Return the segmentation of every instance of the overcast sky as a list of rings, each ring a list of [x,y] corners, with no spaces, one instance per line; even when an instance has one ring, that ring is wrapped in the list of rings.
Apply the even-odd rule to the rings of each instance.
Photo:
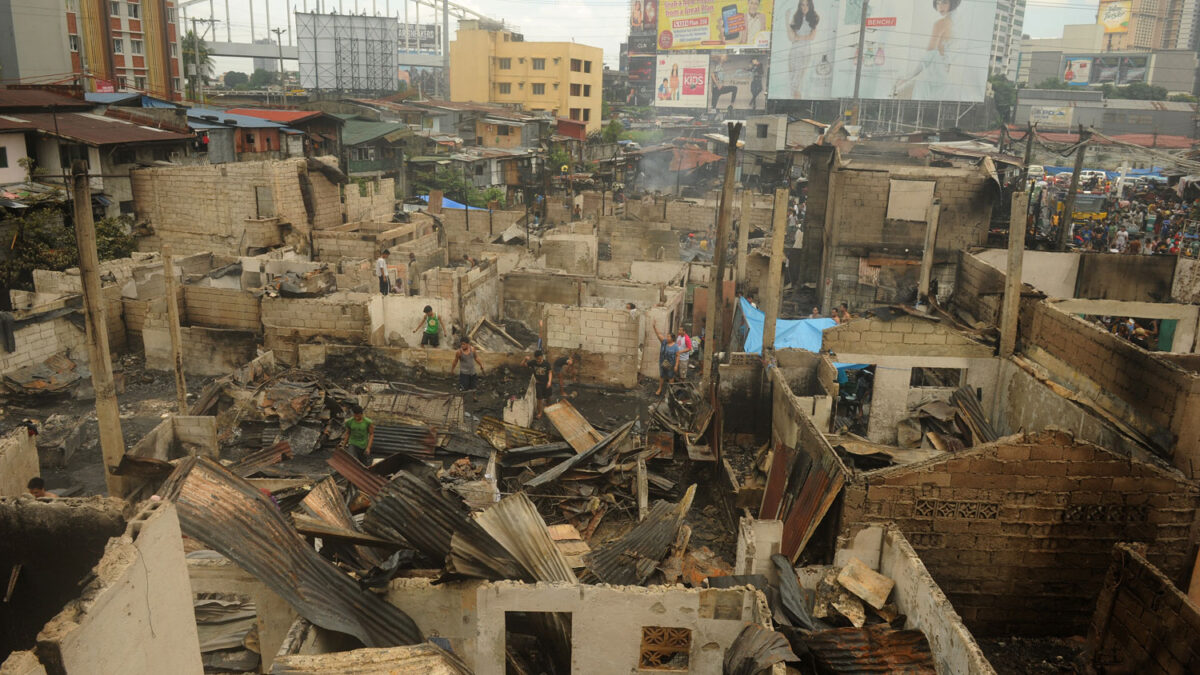
[[[629,10],[627,0],[460,0],[459,4],[473,9],[488,17],[514,24],[531,41],[575,41],[604,49],[606,65],[616,68],[620,43],[626,38]],[[253,1],[255,35],[260,38],[267,37],[269,27],[287,27],[287,9],[304,10],[305,0],[211,0],[218,22],[215,27],[216,40],[225,40],[227,27],[235,42],[248,41],[251,34],[250,5]],[[1095,19],[1097,3],[1084,0],[1028,0],[1024,32],[1034,37],[1055,37],[1061,34],[1062,25],[1070,23],[1092,23]],[[384,14],[389,8],[391,14],[403,17],[404,0],[357,0],[357,11]],[[215,65],[218,74],[228,70],[251,71],[252,65],[248,59],[218,58]],[[355,11],[356,0],[324,0],[326,10]],[[186,17],[203,18],[209,16],[209,2],[201,2],[185,9]],[[428,23],[435,11],[425,5],[420,8],[421,23]],[[416,22],[416,4],[409,3],[409,20]],[[270,4],[271,26],[266,25],[267,4]],[[315,9],[317,0],[307,0],[309,10]],[[225,16],[226,1],[230,7],[230,17]],[[451,18],[452,37],[457,21]]]

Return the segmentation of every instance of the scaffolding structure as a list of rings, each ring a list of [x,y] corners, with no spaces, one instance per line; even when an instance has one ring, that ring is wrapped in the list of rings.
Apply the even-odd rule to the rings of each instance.
[[[398,28],[396,18],[337,14],[298,13],[295,14],[300,82],[305,89],[378,94],[393,92],[398,89]]]

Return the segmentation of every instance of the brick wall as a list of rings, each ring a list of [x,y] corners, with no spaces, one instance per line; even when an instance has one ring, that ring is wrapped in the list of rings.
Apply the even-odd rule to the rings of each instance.
[[[1093,665],[1100,672],[1136,673],[1140,675],[1162,675],[1200,672],[1200,608],[1165,575],[1132,546],[1120,543],[1112,549],[1112,560],[1088,635],[1088,650]]]
[[[320,337],[331,342],[354,344],[368,344],[371,333],[371,322],[368,309],[370,294],[340,292],[319,298],[263,298],[261,309],[265,348],[274,350],[281,363],[296,364],[297,353],[296,345]]]
[[[586,280],[580,277],[558,276],[527,272],[512,272],[502,277],[502,291],[501,310],[504,318],[522,321],[531,326],[536,326],[538,320],[542,318],[542,308],[545,304],[568,305],[580,305],[585,294]]]
[[[960,251],[959,261],[951,303],[954,309],[967,312],[977,320],[994,325],[999,325],[1001,318],[1001,309],[1006,274],[966,251]]]
[[[344,209],[346,222],[365,221],[388,222],[392,219],[396,204],[394,179],[385,178],[378,181],[371,181],[360,187],[352,182],[347,184],[344,189]]]
[[[894,521],[903,531],[973,632],[995,635],[1069,635],[1081,633],[1089,619],[1106,570],[1112,545],[1125,540],[1150,543],[1154,561],[1169,574],[1178,574],[1191,565],[1200,491],[1177,472],[1131,459],[1054,431],[1000,439],[1001,441],[915,464],[860,474],[845,487],[841,523]]]
[[[368,259],[374,261],[378,256],[380,250],[375,241],[374,236],[357,232],[346,232],[325,230],[313,232],[313,240],[314,258],[322,262],[337,262],[344,259]]]
[[[76,327],[65,317],[56,318],[20,326],[14,332],[16,350],[10,353],[0,350],[0,374],[6,374],[23,367],[36,365],[41,363],[50,356],[69,352],[72,358],[87,361],[86,339],[84,331]]]
[[[258,332],[262,330],[259,298],[250,292],[238,290],[195,286],[188,285],[183,287],[185,316],[187,325],[244,330]]]
[[[822,349],[835,353],[916,356],[949,356],[975,358],[990,358],[993,352],[992,347],[972,340],[941,323],[907,316],[888,321],[872,318],[860,318],[823,331]]]
[[[631,355],[637,352],[639,324],[626,311],[600,308],[548,306],[546,310],[546,344],[553,348],[575,349],[581,347],[590,352]]]

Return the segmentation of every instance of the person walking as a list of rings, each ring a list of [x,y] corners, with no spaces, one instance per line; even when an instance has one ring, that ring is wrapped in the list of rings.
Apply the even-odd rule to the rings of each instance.
[[[441,328],[441,324],[440,317],[435,313],[430,305],[426,305],[423,310],[424,313],[413,333],[423,330],[421,342],[421,346],[430,346],[435,348],[439,347]]]
[[[679,348],[676,343],[675,335],[669,332],[665,337],[659,331],[655,323],[653,327],[660,344],[660,384],[654,395],[661,395],[665,386],[674,380],[679,368]]]
[[[375,262],[375,270],[379,283],[379,287],[381,294],[385,296],[389,294],[390,286],[387,261],[390,254],[390,250],[384,249],[381,253],[379,258]]]
[[[477,359],[477,352],[470,342],[469,338],[464,336],[460,340],[459,348],[456,350],[451,369],[459,368],[459,390],[466,392],[475,392],[478,375],[483,374],[483,368]]]
[[[364,463],[369,461],[375,430],[375,426],[372,420],[364,415],[363,407],[355,404],[351,409],[352,417],[344,421],[344,427],[348,432],[348,436],[343,442],[351,454],[358,460]]]
[[[408,262],[406,268],[406,279],[407,283],[406,290],[410,296],[416,295],[417,287],[417,260],[415,254],[410,251],[408,258]]]
[[[689,335],[681,328],[676,337],[676,343],[679,349],[678,355],[679,355],[678,377],[685,381],[688,377],[689,360],[693,349],[692,341]]]
[[[542,419],[543,411],[551,394],[551,387],[553,380],[553,375],[550,365],[546,360],[543,350],[539,349],[534,352],[533,357],[527,357],[522,361],[523,365],[532,367],[535,386],[536,408],[536,419]]]
[[[566,374],[571,373],[575,380],[578,381],[578,367],[579,359],[578,355],[566,355],[555,359],[552,366],[553,377],[557,385],[558,395],[560,399],[566,396],[565,388]]]

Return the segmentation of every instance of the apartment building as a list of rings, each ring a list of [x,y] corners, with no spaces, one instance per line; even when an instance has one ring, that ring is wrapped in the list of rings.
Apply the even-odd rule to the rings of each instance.
[[[78,82],[88,91],[138,91],[167,100],[182,100],[182,89],[177,0],[7,0],[0,3],[0,80],[11,83],[45,84]]]
[[[508,105],[518,105],[531,112],[545,112],[586,123],[589,133],[600,130],[603,80],[603,49],[570,42],[526,42],[522,35],[500,26],[478,21],[461,21],[456,41],[451,42],[450,75],[451,100],[458,102],[485,102]]]
[[[990,74],[998,74],[1013,79],[1019,67],[1019,58],[1026,6],[1026,0],[998,0],[993,29],[989,69]]]

